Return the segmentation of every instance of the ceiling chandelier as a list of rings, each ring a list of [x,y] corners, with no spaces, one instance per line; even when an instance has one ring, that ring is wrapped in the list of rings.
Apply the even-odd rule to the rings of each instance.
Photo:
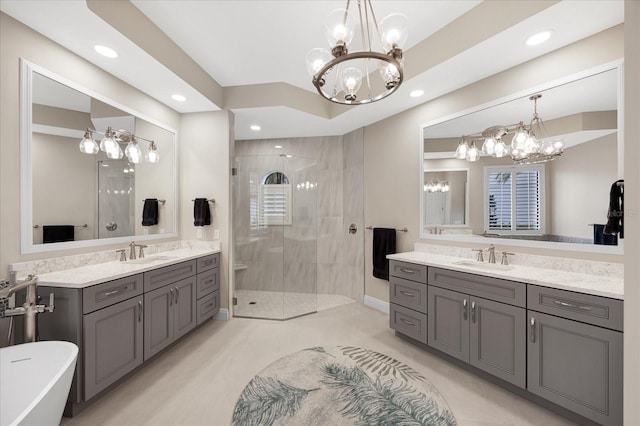
[[[486,129],[481,133],[462,136],[461,140],[456,150],[455,157],[459,159],[464,159],[471,162],[478,161],[482,153],[497,158],[510,156],[515,164],[530,164],[546,162],[557,158],[563,154],[564,143],[562,139],[548,137],[544,124],[537,111],[537,102],[543,95],[536,94],[529,97],[534,103],[534,114],[528,126],[523,121],[509,126],[493,126]],[[510,142],[504,140],[510,136]],[[480,143],[482,148],[477,148]]]
[[[370,0],[357,0],[358,14],[349,10],[350,0],[347,0],[346,8],[332,11],[326,24],[326,35],[332,51],[321,48],[312,49],[306,56],[307,68],[312,77],[312,82],[321,96],[333,102],[348,105],[357,105],[374,102],[384,98],[395,92],[403,81],[403,46],[407,38],[407,17],[400,13],[394,13],[387,16],[378,24]],[[353,40],[356,26],[356,16],[359,20],[362,51],[349,52],[350,44]],[[380,42],[379,51],[374,50],[372,43]],[[375,31],[376,39],[371,35]]]
[[[125,130],[114,130],[109,126],[104,134],[92,129],[87,129],[83,138],[79,144],[79,148],[82,153],[89,154],[96,154],[100,151],[105,152],[108,159],[121,159],[126,155],[129,162],[136,164],[140,162],[142,158],[142,151],[138,143],[138,139],[143,140],[150,143],[145,157],[148,162],[153,163],[159,162],[159,154],[155,142],[135,135]],[[104,135],[99,144],[93,137],[94,132],[95,133]],[[125,146],[124,151],[120,145]]]

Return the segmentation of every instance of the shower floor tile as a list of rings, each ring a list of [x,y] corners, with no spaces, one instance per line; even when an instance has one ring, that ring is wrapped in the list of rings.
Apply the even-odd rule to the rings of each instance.
[[[315,294],[288,292],[278,292],[247,290],[236,290],[235,295],[238,303],[234,308],[233,315],[237,317],[246,317],[272,319],[285,319],[320,311],[355,302],[346,296],[325,294]]]

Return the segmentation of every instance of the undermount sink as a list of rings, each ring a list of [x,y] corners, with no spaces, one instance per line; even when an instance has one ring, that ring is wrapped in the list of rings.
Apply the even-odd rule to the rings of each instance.
[[[159,255],[157,256],[153,256],[136,259],[127,261],[127,263],[136,264],[144,264],[151,263],[157,261],[159,261],[172,260],[177,258],[174,256],[169,256]]]
[[[505,265],[489,263],[484,263],[475,261],[467,260],[462,261],[453,262],[454,265],[464,266],[478,269],[482,269],[492,271],[508,271],[513,269],[513,267]]]

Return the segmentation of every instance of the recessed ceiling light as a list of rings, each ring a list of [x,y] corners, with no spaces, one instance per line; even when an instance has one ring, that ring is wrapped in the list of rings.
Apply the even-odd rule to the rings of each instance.
[[[274,148],[279,149],[283,148],[282,147],[281,145],[275,145]]]
[[[182,102],[186,101],[186,97],[182,95],[176,94],[175,94],[171,96],[172,98],[173,99],[177,101]]]
[[[529,46],[534,46],[542,43],[548,40],[551,36],[553,32],[552,30],[544,30],[534,34],[527,38],[526,43]]]
[[[254,131],[258,131],[262,129],[261,128],[259,125],[255,125],[255,124],[250,126],[250,129]]]
[[[106,57],[111,58],[116,58],[118,57],[118,53],[114,50],[108,47],[101,45],[94,45],[94,50],[98,53]]]
[[[424,90],[418,89],[410,92],[409,96],[412,97],[419,97],[423,95],[424,94]]]

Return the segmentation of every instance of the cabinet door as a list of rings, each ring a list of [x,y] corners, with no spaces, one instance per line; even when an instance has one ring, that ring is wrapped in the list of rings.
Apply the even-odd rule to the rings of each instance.
[[[526,310],[521,308],[484,299],[472,297],[470,301],[470,364],[491,374],[522,388],[526,388]]]
[[[469,296],[464,294],[430,286],[428,286],[428,345],[463,361],[469,362],[469,327],[468,314]]]
[[[174,291],[174,286],[170,285],[144,294],[144,360],[147,360],[173,342],[175,333],[173,313]]]
[[[533,393],[604,425],[622,425],[622,404],[623,378],[622,374],[623,352],[623,333],[577,322],[528,310],[528,390]]]
[[[143,363],[143,297],[136,297],[83,316],[84,340],[85,378],[84,401],[88,400]]]
[[[174,289],[174,324],[175,328],[174,339],[177,339],[191,330],[197,325],[196,308],[196,277],[191,277],[171,285]]]

